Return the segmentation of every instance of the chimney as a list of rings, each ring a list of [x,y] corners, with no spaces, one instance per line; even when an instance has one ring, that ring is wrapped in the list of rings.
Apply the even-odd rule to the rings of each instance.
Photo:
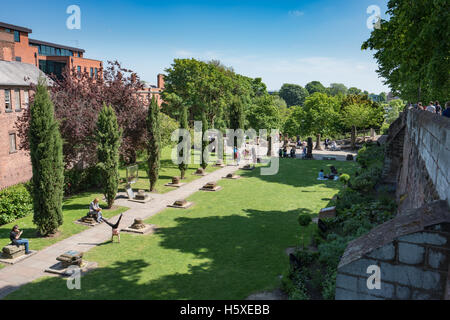
[[[164,89],[164,75],[162,74],[158,74],[157,79],[157,87],[160,89]]]

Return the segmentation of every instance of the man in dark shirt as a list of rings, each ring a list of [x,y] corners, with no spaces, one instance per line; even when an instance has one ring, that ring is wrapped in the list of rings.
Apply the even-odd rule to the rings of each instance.
[[[20,231],[17,225],[15,225],[10,233],[10,239],[13,245],[24,245],[25,247],[25,253],[28,254],[29,252],[29,241],[26,239],[20,239],[21,234],[22,236],[23,231]]]
[[[447,102],[446,104],[446,108],[443,112],[442,115],[448,118],[450,118],[450,102]]]

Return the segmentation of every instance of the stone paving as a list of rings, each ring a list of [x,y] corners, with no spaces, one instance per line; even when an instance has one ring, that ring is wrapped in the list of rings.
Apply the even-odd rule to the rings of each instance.
[[[111,237],[111,231],[110,227],[103,223],[68,238],[52,245],[38,252],[31,257],[16,264],[4,268],[0,270],[0,300],[4,297],[21,286],[44,276],[51,276],[43,271],[53,265],[57,262],[56,257],[70,250],[85,252],[110,239]],[[115,204],[131,208],[124,213],[121,223],[122,227],[130,226],[136,218],[146,219],[167,208],[167,206],[180,199],[184,199],[196,192],[205,184],[212,181],[218,181],[228,174],[240,169],[236,166],[227,166],[189,183],[183,186],[165,194],[151,194],[152,201],[144,204],[129,201],[124,198],[126,194],[120,194]],[[109,219],[116,222],[117,216]]]

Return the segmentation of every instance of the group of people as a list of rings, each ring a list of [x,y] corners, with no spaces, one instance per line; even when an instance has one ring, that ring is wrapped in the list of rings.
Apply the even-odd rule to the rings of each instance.
[[[331,171],[330,174],[326,175],[325,174],[323,169],[320,170],[317,180],[338,180],[340,175],[337,170],[334,166],[331,166],[330,171]]]
[[[287,146],[284,146],[284,148],[280,148],[279,151],[279,157],[282,158],[296,158],[296,150],[293,146],[290,150],[289,154],[288,155]]]
[[[445,108],[444,108],[440,105],[439,101],[430,101],[428,105],[427,106],[423,106],[421,102],[418,102],[417,105],[411,106],[409,107],[413,107],[422,110],[434,113],[445,117],[450,118],[450,101],[445,104]]]

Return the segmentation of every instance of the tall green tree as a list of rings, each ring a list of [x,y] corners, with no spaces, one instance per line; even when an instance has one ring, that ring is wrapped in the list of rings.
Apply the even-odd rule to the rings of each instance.
[[[181,179],[184,179],[185,177],[186,170],[188,169],[188,164],[185,159],[189,158],[184,154],[184,150],[189,150],[191,149],[185,146],[185,148],[180,148],[179,151],[179,157],[183,159],[183,161],[178,165],[180,171]],[[182,110],[179,121],[180,123],[180,129],[190,130],[189,129],[188,118],[188,109],[186,105],[183,105]],[[179,140],[180,144],[182,140],[182,137],[180,137],[180,142]]]
[[[348,89],[347,88],[344,84],[340,83],[331,83],[329,88],[328,88],[330,95],[334,96],[341,95],[345,95],[348,93]]]
[[[111,105],[107,106],[105,103],[98,116],[96,133],[97,149],[97,155],[98,161],[97,166],[101,176],[104,195],[109,209],[114,203],[118,189],[119,179],[119,152],[122,136],[122,131],[119,127],[115,112]]]
[[[317,81],[311,81],[313,82],[309,82],[305,87],[306,89],[309,93],[309,95],[311,95],[317,92],[322,93],[326,93],[327,91],[327,89],[325,87],[321,82]]]
[[[306,89],[299,85],[293,84],[283,84],[279,92],[279,96],[286,101],[286,103],[288,107],[295,106],[301,106],[309,95],[309,93]]]
[[[148,110],[147,121],[147,126],[148,142],[147,146],[148,154],[148,175],[150,183],[150,192],[153,192],[157,181],[159,176],[160,161],[161,147],[160,109],[154,96],[152,99]]]
[[[33,222],[37,225],[40,235],[45,236],[55,233],[60,225],[63,223],[62,206],[64,179],[64,170],[62,146],[62,141],[59,129],[59,125],[55,119],[54,112],[54,107],[43,79],[40,79],[36,89],[34,100],[30,108],[29,140],[31,161],[33,174],[32,181],[32,185],[33,207],[34,211]]]
[[[334,134],[337,130],[337,124],[339,120],[340,100],[336,97],[330,97],[323,93],[316,92],[306,99],[303,109],[305,113],[305,119],[304,123],[306,132],[316,135],[317,138],[316,143],[316,149],[320,149],[320,142],[321,136]]]
[[[450,86],[450,41],[450,26],[448,22],[450,15],[450,2],[446,0],[423,0],[419,1],[403,0],[391,0],[387,3],[389,20],[381,20],[380,27],[373,30],[369,39],[362,44],[362,49],[376,50],[374,56],[378,62],[379,67],[377,71],[393,91],[394,95],[398,95],[408,101],[445,100],[449,98]]]

